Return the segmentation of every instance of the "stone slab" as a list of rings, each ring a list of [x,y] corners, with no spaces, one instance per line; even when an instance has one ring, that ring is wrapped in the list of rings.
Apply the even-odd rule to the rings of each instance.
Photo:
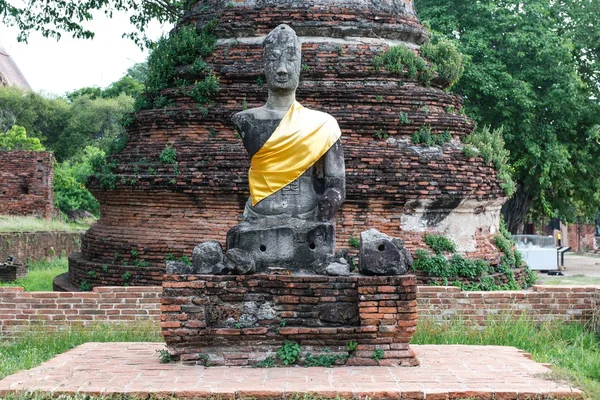
[[[507,400],[540,399],[582,399],[582,393],[569,385],[552,381],[547,378],[550,368],[529,359],[528,355],[513,347],[448,345],[444,346],[428,345],[412,346],[421,362],[421,366],[409,369],[396,367],[294,368],[259,369],[255,368],[187,366],[179,364],[160,364],[155,351],[164,349],[163,343],[87,343],[60,355],[34,369],[19,372],[0,381],[0,396],[15,393],[38,391],[59,393],[116,394],[175,396],[179,398],[264,399],[281,399],[287,395],[311,393],[327,398],[341,397],[346,398],[398,399],[503,399]]]

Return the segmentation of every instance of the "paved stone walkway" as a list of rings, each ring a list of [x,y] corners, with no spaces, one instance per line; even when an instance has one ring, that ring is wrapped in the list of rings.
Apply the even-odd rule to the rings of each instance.
[[[311,393],[326,397],[393,399],[425,399],[429,400],[471,398],[476,399],[581,399],[581,393],[576,389],[545,379],[545,375],[550,371],[547,367],[530,360],[526,354],[512,347],[480,346],[412,346],[421,363],[420,367],[409,368],[375,367],[309,368],[303,367],[262,369],[229,367],[209,368],[159,363],[156,350],[165,348],[163,343],[88,343],[58,356],[34,369],[17,373],[0,381],[0,396],[10,392],[47,391],[58,393],[119,394],[145,395],[152,394],[160,396],[174,395],[181,398],[211,397],[225,399],[280,399],[285,395]]]

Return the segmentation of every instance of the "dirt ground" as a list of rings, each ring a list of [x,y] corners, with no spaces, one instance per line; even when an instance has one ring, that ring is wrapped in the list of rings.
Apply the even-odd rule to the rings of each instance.
[[[565,276],[550,276],[539,272],[539,283],[550,284],[591,284],[600,285],[600,257],[599,255],[566,253],[565,258],[565,268],[562,272]]]

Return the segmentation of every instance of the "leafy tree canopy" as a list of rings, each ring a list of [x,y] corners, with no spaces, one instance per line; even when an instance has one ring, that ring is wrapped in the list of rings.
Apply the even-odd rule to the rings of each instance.
[[[23,0],[22,2],[9,0],[0,0],[0,21],[6,25],[15,26],[21,30],[17,40],[26,41],[31,31],[39,31],[45,37],[60,39],[63,33],[71,34],[74,38],[93,38],[95,33],[84,27],[85,22],[92,20],[94,12],[102,12],[111,18],[115,12],[127,12],[131,13],[130,20],[136,31],[123,34],[140,46],[150,46],[151,43],[144,34],[149,22],[155,20],[161,22],[175,22],[197,1],[189,0],[79,0],[75,1],[55,0],[38,1],[34,0]]]
[[[45,150],[39,139],[27,137],[25,128],[15,125],[11,129],[4,133],[0,133],[0,151],[13,151],[17,150],[38,151],[43,151]]]
[[[474,2],[467,0],[415,0],[421,18],[429,21],[433,29],[456,41],[458,49],[466,55],[465,74],[453,90],[463,96],[467,112],[481,126],[489,126],[494,129],[503,128],[503,135],[517,182],[517,192],[503,210],[510,230],[515,233],[522,225],[527,214],[531,212],[547,216],[559,215],[567,221],[575,219],[578,214],[595,213],[600,207],[600,170],[597,126],[600,122],[600,108],[593,95],[598,88],[594,84],[598,76],[593,54],[598,44],[594,34],[583,36],[585,21],[566,23],[564,19],[565,12],[574,16],[586,11],[587,4],[597,0],[583,0],[570,2],[568,9],[558,13],[556,0],[483,0]],[[589,23],[600,21],[600,14],[585,17]]]
[[[134,98],[125,94],[121,94],[114,98],[100,98],[92,99],[88,94],[75,98],[71,102],[63,98],[47,98],[33,92],[20,90],[14,87],[0,87],[0,132],[13,125],[18,125],[24,127],[30,136],[37,138],[44,144],[47,149],[54,152],[56,159],[60,162],[69,158],[81,151],[85,146],[94,143],[101,147],[108,146],[112,140],[123,135],[125,130],[121,123],[124,116],[133,111]]]
[[[91,99],[94,100],[98,98],[116,98],[123,94],[131,96],[135,98],[141,94],[145,88],[144,84],[146,79],[148,69],[148,65],[145,61],[144,63],[138,63],[128,69],[126,73],[123,77],[109,85],[107,88],[103,89],[96,87],[86,87],[75,90],[66,94],[66,97],[72,102],[80,97],[87,96]]]

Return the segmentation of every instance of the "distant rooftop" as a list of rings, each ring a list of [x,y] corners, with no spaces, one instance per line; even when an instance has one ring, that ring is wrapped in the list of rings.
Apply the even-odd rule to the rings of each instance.
[[[16,86],[22,88],[31,90],[30,86],[26,79],[19,69],[14,61],[0,44],[0,86]]]

